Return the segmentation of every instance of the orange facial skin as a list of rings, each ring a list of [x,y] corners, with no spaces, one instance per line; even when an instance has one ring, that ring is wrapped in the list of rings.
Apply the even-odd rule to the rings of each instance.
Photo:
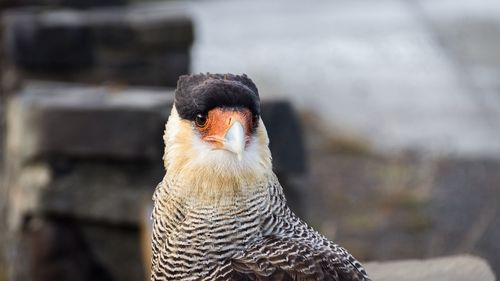
[[[200,133],[203,140],[213,145],[215,149],[222,149],[224,146],[224,137],[231,126],[235,121],[239,121],[244,129],[246,146],[250,139],[251,129],[253,125],[251,111],[243,108],[214,108],[208,112],[206,123],[202,126],[195,126]]]

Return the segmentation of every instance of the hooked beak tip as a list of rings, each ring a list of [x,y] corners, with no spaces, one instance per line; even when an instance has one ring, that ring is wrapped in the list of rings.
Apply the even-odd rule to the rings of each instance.
[[[243,160],[242,159],[242,154],[244,150],[245,146],[245,135],[243,127],[240,122],[236,121],[231,125],[224,138],[224,149],[232,152],[236,154],[239,161]]]

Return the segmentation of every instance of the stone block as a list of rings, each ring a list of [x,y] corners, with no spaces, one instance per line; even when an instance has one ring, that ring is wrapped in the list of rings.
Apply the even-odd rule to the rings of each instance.
[[[45,281],[58,280],[73,280],[84,281],[89,280],[104,281],[112,280],[110,273],[99,261],[90,247],[81,229],[74,221],[63,219],[53,219],[49,220],[40,218],[34,218],[27,227],[28,231],[27,241],[30,245],[31,250],[29,255],[32,261],[32,269],[29,280]]]
[[[290,207],[297,215],[303,217],[308,213],[307,202],[309,198],[307,190],[304,188],[307,184],[303,176],[307,173],[307,156],[306,156],[302,130],[300,122],[293,108],[289,102],[282,100],[270,100],[262,103],[261,112],[263,120],[266,126],[270,142],[270,147],[273,158],[273,169],[277,175],[284,189],[287,200]]]
[[[490,267],[486,261],[480,258],[472,256],[452,256],[450,257],[436,258],[424,260],[401,260],[389,262],[374,262],[366,263],[365,266],[373,281],[465,281],[475,280],[488,281],[495,281],[495,277]]]
[[[154,187],[161,179],[163,172],[161,160],[156,163],[151,161],[139,161],[81,160],[59,158],[36,164],[32,163],[21,168],[14,180],[10,182],[12,188],[9,194],[9,241],[8,245],[10,280],[20,281],[61,280],[143,280],[144,271],[139,240],[138,224],[141,217],[141,206],[146,202],[150,202]]]
[[[11,125],[8,133],[9,143],[16,146],[10,150],[16,152],[17,158],[21,161],[50,156],[120,159],[158,159],[163,153],[161,136],[172,102],[172,95],[168,90],[160,91],[148,90],[121,90],[103,87],[90,87],[53,83],[29,83],[16,96],[10,104],[9,115]]]
[[[86,18],[87,24],[92,30],[96,46],[102,47],[126,49],[129,48],[139,49],[145,52],[163,52],[170,49],[182,49],[189,48],[194,40],[194,28],[192,20],[188,12],[184,6],[172,3],[160,5],[150,4],[134,4],[126,8],[118,8],[96,9],[85,12],[76,13]],[[46,18],[57,17],[57,13],[53,12],[44,14]]]
[[[129,7],[107,8],[80,11],[70,9],[48,10],[36,8],[7,10],[3,20],[5,25],[4,46],[10,62],[27,78],[88,82],[111,82],[129,84],[175,86],[178,76],[189,72],[190,59],[189,50],[194,38],[193,24],[185,9],[178,5],[169,5],[158,8],[152,4],[136,4]]]
[[[175,86],[180,74],[184,74],[189,72],[189,60],[190,62],[189,50],[177,49],[179,50],[171,50],[165,54],[157,55],[145,55],[141,57],[137,57],[131,56],[129,60],[124,60],[118,57],[111,55],[102,57],[103,64],[94,69],[88,76],[82,78],[82,80],[90,81],[112,81],[119,84],[150,85],[164,85]]]
[[[73,14],[59,14],[59,18],[55,17],[56,21],[46,22],[42,18],[33,16],[28,12],[12,12],[6,16],[6,51],[9,57],[15,64],[34,71],[58,72],[71,70],[77,68],[84,68],[89,67],[94,64],[90,29],[83,23],[84,19]]]
[[[129,227],[111,227],[91,221],[82,222],[63,217],[55,217],[37,216],[29,219],[24,227],[23,234],[15,237],[10,241],[9,248],[11,256],[9,260],[10,272],[9,280],[30,281],[73,280],[83,281],[144,280],[144,270],[141,264],[140,248],[136,246],[139,234],[137,230]]]
[[[304,149],[303,136],[300,123],[290,103],[282,100],[276,100],[262,103],[262,118],[266,126],[270,140],[270,147],[273,154],[273,167],[278,172],[282,171],[291,174],[300,174],[306,172],[306,158]]]
[[[35,215],[41,215],[72,218],[74,220],[96,222],[112,227],[119,226],[136,227],[141,221],[142,205],[146,202],[150,202],[154,188],[161,180],[164,174],[161,159],[155,162],[143,161],[123,161],[117,162],[88,160],[54,159],[45,164],[39,164],[21,168],[18,174],[16,188],[11,190],[10,195],[9,227],[14,230],[19,229],[26,218]]]

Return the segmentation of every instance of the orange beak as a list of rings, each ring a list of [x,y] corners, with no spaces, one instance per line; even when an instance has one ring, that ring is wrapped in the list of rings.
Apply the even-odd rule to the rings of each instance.
[[[216,108],[209,111],[207,117],[207,121],[204,127],[198,128],[204,141],[211,143],[215,149],[223,149],[236,154],[240,161],[242,158],[242,154],[250,138],[252,123],[251,112],[247,109],[228,109]]]

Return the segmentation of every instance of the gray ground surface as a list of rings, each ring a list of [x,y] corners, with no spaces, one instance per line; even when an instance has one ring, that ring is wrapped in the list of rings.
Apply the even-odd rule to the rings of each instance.
[[[302,0],[256,1],[192,1],[191,6],[197,25],[196,41],[193,52],[193,72],[245,72],[256,81],[263,97],[282,96],[290,97],[299,109],[313,112],[319,116],[325,130],[333,134],[348,133],[364,139],[377,150],[386,151],[414,150],[444,154],[475,156],[479,155],[500,156],[500,100],[498,80],[499,61],[497,47],[500,42],[499,3],[492,1],[423,1],[328,1],[324,0],[311,2]]]
[[[372,262],[365,265],[373,281],[418,281],[424,280],[429,281],[470,281],[468,280],[494,281],[495,277],[487,263],[483,260],[479,258],[471,256],[451,256],[453,257],[440,258],[425,260],[409,260],[380,263]]]

